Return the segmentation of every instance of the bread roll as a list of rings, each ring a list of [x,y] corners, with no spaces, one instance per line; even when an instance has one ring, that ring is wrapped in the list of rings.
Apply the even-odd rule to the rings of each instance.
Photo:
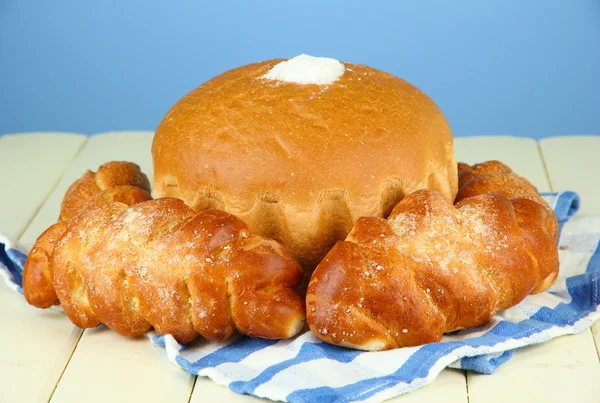
[[[60,217],[68,217],[47,228],[37,239],[29,254],[24,266],[23,279],[24,296],[30,304],[40,308],[46,308],[60,303],[52,282],[50,263],[55,244],[65,233],[71,220],[84,211],[94,209],[103,205],[117,202],[129,206],[152,199],[150,195],[144,188],[129,185],[109,187],[96,193],[90,190],[89,186],[80,186],[89,182],[90,171],[88,171],[69,188],[63,200],[61,213]],[[121,163],[126,164],[137,165],[130,163]],[[102,166],[107,166],[113,162]],[[68,205],[68,209],[63,208]]]
[[[150,192],[150,184],[148,179],[137,164],[126,161],[110,161],[101,165],[96,172],[88,170],[77,180],[69,187],[62,201],[60,213],[58,221],[65,221],[70,220],[86,208],[86,204],[93,198],[108,189],[113,189],[120,186],[133,186],[139,189],[118,189],[112,192],[107,192],[102,195],[103,199],[96,200],[97,205],[109,201],[120,201],[128,204],[133,204],[135,197],[149,197],[149,194],[143,196],[141,192]],[[131,199],[129,203],[124,198]]]
[[[283,60],[271,60],[243,66],[226,72],[210,80],[183,97],[166,115],[156,130],[152,148],[154,171],[153,190],[155,197],[178,197],[197,211],[215,208],[235,214],[247,223],[253,232],[276,239],[290,249],[309,274],[336,241],[344,239],[360,216],[386,217],[401,198],[417,189],[435,189],[451,202],[457,192],[457,175],[451,131],[442,113],[426,94],[402,79],[366,66],[327,59],[304,57],[288,60],[288,71],[271,80],[264,75]],[[328,75],[327,66],[320,70],[322,60],[330,62],[342,74],[325,84],[321,78]]]
[[[410,194],[395,207],[387,220],[371,217],[361,217],[346,240],[336,244],[314,271],[309,283],[306,302],[308,324],[317,337],[329,343],[364,350],[380,350],[419,345],[439,341],[444,333],[487,324],[497,312],[516,305],[531,293],[544,291],[555,282],[559,269],[556,215],[531,183],[497,160],[474,165],[460,164],[459,195],[462,199],[454,206],[436,191],[422,190]]]
[[[24,274],[25,296],[34,295],[35,299],[27,298],[30,304],[43,308],[50,306],[52,290],[69,318],[77,327],[92,328],[104,323],[121,335],[135,337],[153,328],[160,334],[170,334],[180,343],[189,343],[200,335],[210,340],[226,340],[237,330],[242,334],[273,339],[292,337],[302,329],[305,317],[304,300],[295,290],[302,277],[302,269],[292,255],[273,240],[251,234],[241,220],[225,212],[213,210],[196,213],[179,199],[163,198],[146,201],[130,206],[120,202],[105,202],[85,210],[67,223],[61,222],[50,228],[61,226],[62,231],[53,244],[47,267],[50,279],[40,290],[36,273],[26,270]]]

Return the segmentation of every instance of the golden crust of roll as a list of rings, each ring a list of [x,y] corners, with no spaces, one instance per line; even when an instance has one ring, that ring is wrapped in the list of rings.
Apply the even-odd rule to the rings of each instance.
[[[118,186],[133,186],[138,187],[150,193],[150,184],[148,179],[137,164],[124,161],[110,161],[100,166],[96,172],[86,171],[83,176],[73,183],[66,192],[61,204],[61,208],[58,221],[63,221],[70,220],[85,208],[85,205],[89,200],[103,191],[114,188]],[[125,196],[126,192],[120,194],[121,198]],[[105,193],[105,197],[110,198],[109,193]],[[112,196],[119,197],[116,193]]]
[[[436,190],[421,190],[411,194],[398,203],[387,220],[375,217],[361,217],[345,241],[337,243],[312,274],[307,293],[307,320],[312,331],[325,342],[365,350],[381,350],[439,341],[443,333],[486,324],[496,312],[517,304],[529,294],[547,289],[556,279],[559,267],[556,239],[556,217],[532,184],[515,174],[503,164],[494,161],[474,166],[461,165],[460,201],[454,206]]]
[[[102,179],[104,191],[88,185],[95,174],[88,172],[72,186],[66,196],[72,218],[54,224],[39,236],[25,263],[23,278],[24,295],[29,303],[41,309],[60,304],[73,323],[82,328],[94,327],[103,323],[125,336],[137,336],[153,328],[159,332],[172,334],[179,342],[187,343],[200,335],[212,340],[226,339],[236,331],[253,336],[268,338],[285,338],[293,336],[302,329],[305,319],[304,300],[296,290],[303,276],[303,270],[291,253],[274,240],[252,234],[244,222],[229,213],[213,210],[196,213],[181,200],[172,198],[151,199],[148,191],[136,186],[114,186],[119,180]],[[124,177],[117,170],[117,179]]]
[[[151,199],[149,182],[147,176],[140,171],[139,165],[129,162],[123,161],[111,161],[100,166],[96,172],[87,171],[69,187],[63,198],[58,222],[51,226],[38,237],[25,263],[23,282],[25,298],[33,305],[44,309],[60,303],[53,286],[49,266],[50,258],[56,242],[64,233],[70,220],[85,210],[100,206],[112,202],[119,202],[127,205],[131,205]]]
[[[228,213],[214,210],[196,213],[179,199],[162,198],[146,201],[129,207],[119,202],[104,203],[83,212],[70,220],[54,244],[48,266],[51,282],[62,308],[74,324],[83,328],[95,327],[103,323],[124,336],[138,336],[153,328],[161,334],[171,334],[179,342],[188,343],[200,335],[210,340],[225,340],[236,331],[249,335],[266,338],[288,338],[298,333],[304,325],[304,302],[295,289],[301,280],[303,271],[292,255],[275,241],[252,234],[241,220]],[[31,273],[25,272],[24,288],[28,294],[31,282],[27,280]]]

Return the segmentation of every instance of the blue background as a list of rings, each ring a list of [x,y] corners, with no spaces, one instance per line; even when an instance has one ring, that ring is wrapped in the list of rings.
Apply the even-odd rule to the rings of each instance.
[[[225,70],[255,61],[306,53],[369,65],[405,78],[429,94],[444,112],[456,136],[483,134],[509,134],[536,138],[562,134],[600,134],[600,0],[424,1],[249,1],[245,2],[121,1],[38,1],[0,0],[0,134],[25,131],[71,131],[90,134],[111,130],[154,130],[164,114],[180,97],[209,78]]]

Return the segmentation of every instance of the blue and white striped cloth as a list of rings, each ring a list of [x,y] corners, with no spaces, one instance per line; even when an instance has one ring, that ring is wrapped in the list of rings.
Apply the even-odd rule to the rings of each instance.
[[[223,343],[216,343],[198,340],[187,346],[180,345],[170,336],[149,335],[152,341],[165,347],[169,360],[190,373],[206,376],[238,393],[244,393],[272,399],[293,402],[379,402],[416,389],[432,382],[444,367],[462,368],[482,373],[491,373],[501,364],[509,360],[517,348],[545,341],[561,335],[577,333],[587,329],[599,316],[600,291],[598,285],[600,278],[600,217],[573,217],[579,206],[578,196],[571,192],[544,195],[557,214],[560,224],[560,275],[555,284],[546,292],[528,297],[519,305],[498,314],[487,325],[446,335],[440,342],[419,347],[405,348],[382,352],[359,352],[322,343],[308,331],[293,339],[281,341],[254,339],[242,337]],[[26,250],[5,237],[0,237],[0,273],[12,289],[21,293],[21,272],[26,255]]]

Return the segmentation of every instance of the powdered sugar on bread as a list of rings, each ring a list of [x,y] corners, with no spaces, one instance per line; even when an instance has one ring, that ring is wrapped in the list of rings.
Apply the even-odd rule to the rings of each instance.
[[[344,72],[345,68],[343,64],[334,58],[316,57],[304,54],[300,55],[275,65],[266,74],[261,77],[265,79],[304,85],[312,84],[321,85],[328,85],[333,83],[339,79]]]

